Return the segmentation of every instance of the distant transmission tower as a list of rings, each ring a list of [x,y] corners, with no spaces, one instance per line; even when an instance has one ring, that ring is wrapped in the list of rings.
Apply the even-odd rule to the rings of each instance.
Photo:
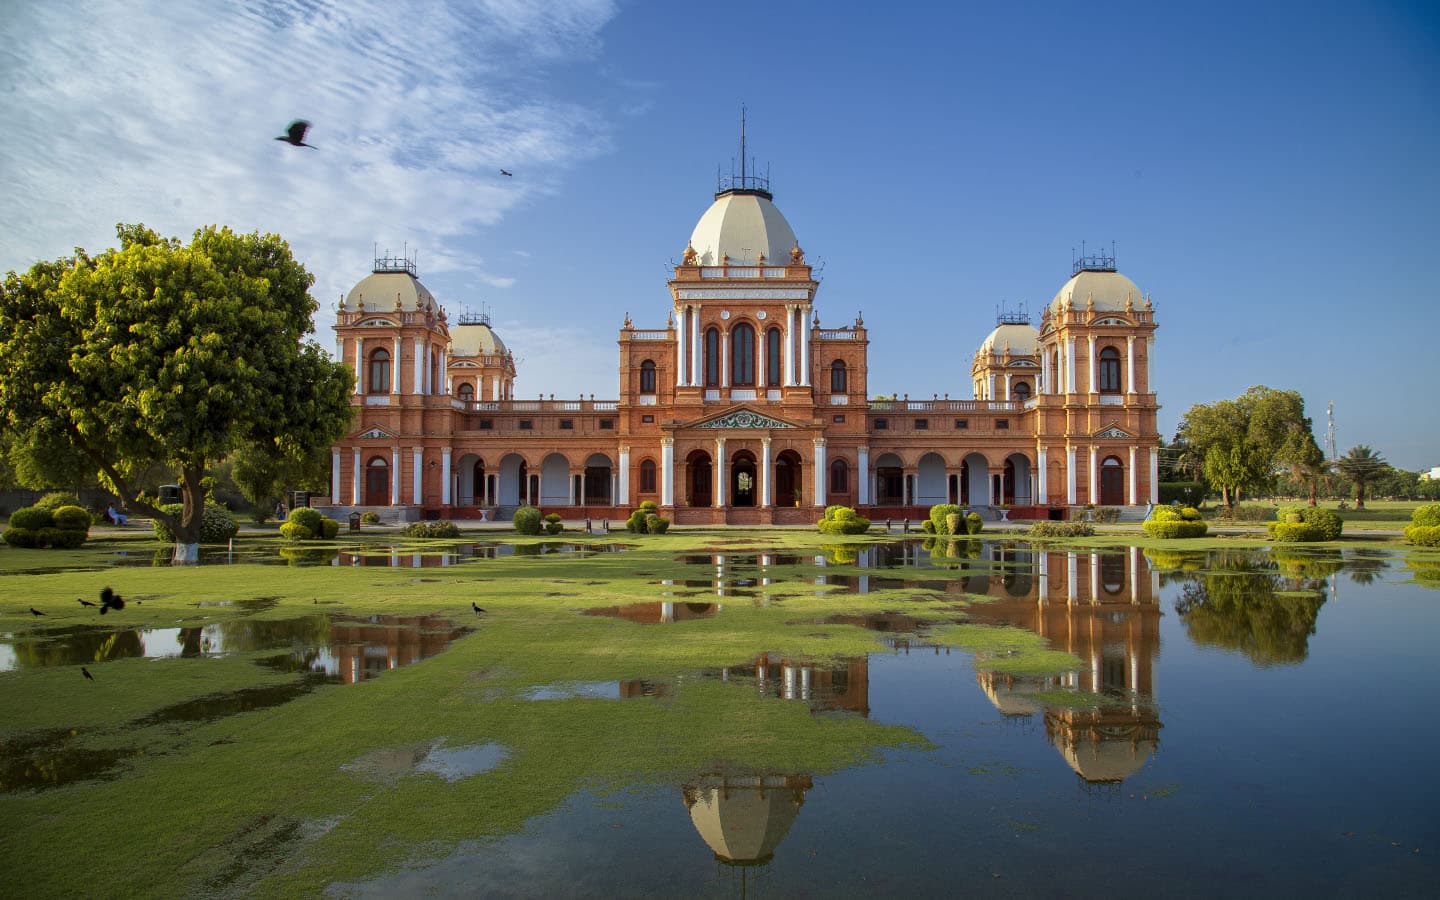
[[[1330,401],[1327,407],[1327,414],[1326,453],[1328,457],[1333,463],[1337,458],[1335,439],[1334,402]]]

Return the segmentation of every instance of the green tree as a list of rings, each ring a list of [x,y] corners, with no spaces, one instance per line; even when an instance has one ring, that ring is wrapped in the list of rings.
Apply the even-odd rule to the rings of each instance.
[[[1317,472],[1324,459],[1314,439],[1311,420],[1304,415],[1304,400],[1298,392],[1255,386],[1239,398],[1191,406],[1176,435],[1176,446],[1182,448],[1177,465],[1194,476],[1202,476],[1221,492],[1226,506],[1232,506],[1241,493],[1263,490],[1273,485],[1278,470]]]
[[[1381,478],[1389,467],[1383,457],[1376,453],[1368,445],[1357,445],[1336,461],[1335,465],[1341,474],[1354,485],[1357,509],[1363,509],[1367,485]]]
[[[60,430],[104,482],[134,508],[163,522],[176,536],[175,561],[195,560],[205,497],[201,482],[210,466],[244,443],[270,446],[295,457],[338,439],[350,421],[351,372],[328,358],[315,342],[304,341],[317,305],[307,291],[313,279],[278,235],[238,234],[215,226],[197,230],[188,246],[138,225],[119,225],[120,247],[91,257],[78,248],[74,257],[36,263],[25,274],[8,273],[0,296],[0,404],[9,426],[21,433]],[[170,469],[182,488],[182,513],[174,517],[142,499],[136,478],[156,464]]]

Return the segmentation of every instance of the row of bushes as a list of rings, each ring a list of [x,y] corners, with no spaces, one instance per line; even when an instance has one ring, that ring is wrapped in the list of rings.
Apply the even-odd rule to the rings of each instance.
[[[967,515],[962,507],[956,504],[945,503],[932,506],[929,511],[929,517],[921,525],[922,531],[940,536],[956,535],[961,536],[978,534],[983,528],[983,520],[978,513],[972,512]]]
[[[1208,527],[1199,511],[1192,507],[1179,508],[1171,506],[1159,506],[1154,509],[1150,518],[1141,525],[1148,536],[1165,539],[1204,537],[1208,531]]]
[[[280,526],[280,534],[286,539],[292,541],[301,541],[318,539],[333,540],[338,536],[340,525],[338,521],[325,516],[317,510],[307,507],[297,507],[288,514],[287,521]],[[207,516],[210,509],[207,502]]]
[[[1077,520],[1067,521],[1058,521],[1043,520],[1033,523],[1028,532],[1032,537],[1053,538],[1086,537],[1093,536],[1095,532],[1093,525],[1089,522]]]
[[[670,520],[658,514],[658,505],[653,501],[645,501],[628,517],[625,528],[631,533],[638,534],[663,534],[667,532],[670,525]]]
[[[1412,513],[1411,524],[1405,528],[1405,536],[1410,543],[1420,546],[1433,547],[1440,547],[1440,504],[1427,504],[1419,507]]]
[[[422,538],[459,538],[460,530],[453,522],[446,520],[413,522],[403,528],[401,534],[407,537]]]
[[[1267,531],[1272,539],[1281,543],[1331,541],[1339,539],[1343,529],[1343,519],[1333,511],[1319,507],[1290,506],[1279,508],[1276,512],[1276,520],[1267,524]]]
[[[823,534],[853,535],[866,533],[870,527],[870,520],[857,514],[854,509],[839,505],[833,505],[826,508],[822,518],[817,523],[818,530]]]
[[[78,499],[69,494],[50,494],[40,500],[35,506],[18,509],[12,514],[3,536],[4,541],[11,546],[26,548],[74,549],[84,544],[88,537],[88,530],[92,523],[91,513],[78,505]]]

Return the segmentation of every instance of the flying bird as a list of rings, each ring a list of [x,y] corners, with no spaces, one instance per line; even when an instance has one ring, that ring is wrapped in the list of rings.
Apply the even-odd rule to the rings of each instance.
[[[29,612],[34,616],[44,616],[48,614],[38,610],[32,606],[29,608]]]
[[[88,669],[82,666],[81,670],[83,675],[86,679],[91,681],[95,681],[92,674],[88,670]]]
[[[504,169],[500,169],[500,174],[507,177],[513,177],[512,173]]]
[[[119,611],[125,607],[125,601],[109,587],[105,586],[100,593],[101,603],[100,613],[103,615],[112,609]]]
[[[295,120],[289,126],[285,135],[277,136],[275,140],[283,141],[298,147],[308,147],[312,149],[317,149],[312,145],[304,143],[304,139],[311,125],[307,120]]]
[[[88,607],[94,607],[98,605],[93,602],[85,600],[86,599],[77,598],[77,602],[83,606]]]

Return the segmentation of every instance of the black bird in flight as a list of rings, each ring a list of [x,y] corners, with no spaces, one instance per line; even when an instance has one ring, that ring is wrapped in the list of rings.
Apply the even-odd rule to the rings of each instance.
[[[125,601],[109,587],[105,586],[100,593],[101,603],[100,613],[103,615],[112,609],[119,611],[125,607]]]
[[[77,602],[83,606],[88,607],[94,607],[98,605],[93,602],[78,598],[77,597]]]
[[[311,125],[307,120],[295,120],[289,126],[285,135],[277,136],[275,140],[283,141],[298,147],[308,147],[312,149],[317,149],[312,145],[304,143],[304,139]]]
[[[472,601],[472,608],[477,615],[487,612]]]
[[[29,612],[34,616],[44,616],[48,614],[38,610],[32,606],[29,608]]]
[[[82,666],[81,670],[83,675],[86,679],[91,681],[95,681],[92,674],[88,670],[88,669]]]
[[[513,177],[512,173],[504,169],[500,169],[500,174],[507,177]]]

